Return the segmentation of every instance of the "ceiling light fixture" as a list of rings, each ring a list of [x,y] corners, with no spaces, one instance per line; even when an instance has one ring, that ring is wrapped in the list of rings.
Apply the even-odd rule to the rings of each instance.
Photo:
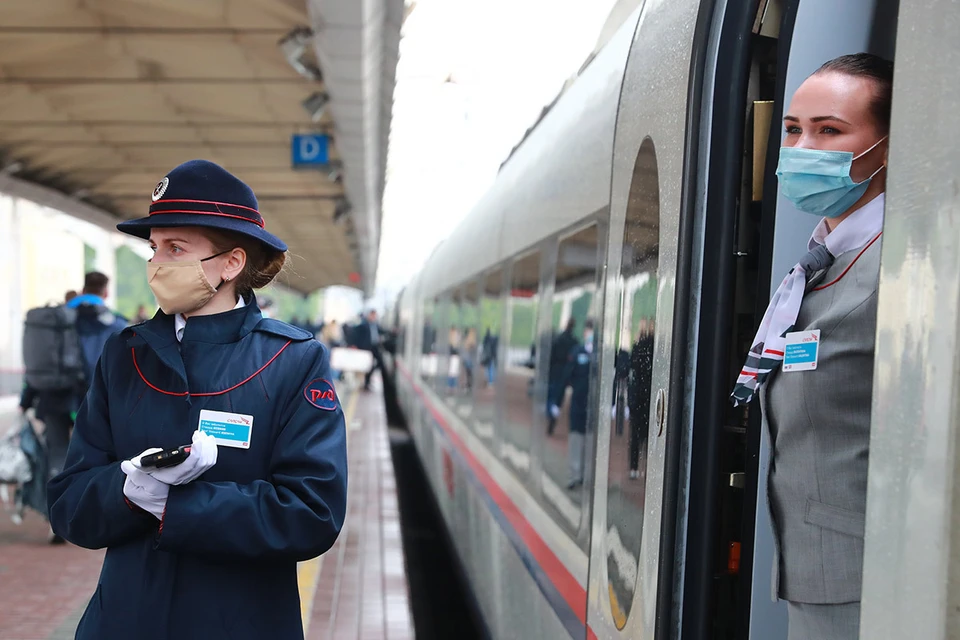
[[[331,161],[329,165],[329,171],[327,176],[329,181],[337,183],[341,182],[342,178],[343,164],[339,161]]]
[[[303,77],[320,82],[323,78],[322,73],[318,66],[307,57],[308,46],[313,36],[313,31],[306,26],[298,26],[279,41],[278,45],[292,68]]]
[[[332,220],[335,224],[340,222],[343,218],[351,212],[352,208],[349,202],[346,198],[340,198],[337,202]]]
[[[317,122],[322,119],[326,111],[326,107],[330,100],[329,95],[325,92],[315,92],[303,100],[301,104],[310,116],[313,122]]]

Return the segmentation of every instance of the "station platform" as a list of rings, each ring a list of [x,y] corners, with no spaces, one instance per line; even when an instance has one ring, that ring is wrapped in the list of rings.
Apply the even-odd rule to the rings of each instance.
[[[412,640],[414,633],[401,537],[398,503],[382,395],[377,391],[365,393],[345,385],[336,386],[344,407],[348,434],[349,475],[347,517],[336,545],[323,556],[300,564],[298,572],[305,636],[306,640]],[[11,505],[0,506],[0,637],[4,640],[73,640],[75,630],[90,597],[95,591],[104,551],[88,551],[71,545],[48,545],[49,527],[44,519],[29,509],[22,524],[13,523]],[[0,437],[16,420],[16,402],[6,398],[0,400]]]

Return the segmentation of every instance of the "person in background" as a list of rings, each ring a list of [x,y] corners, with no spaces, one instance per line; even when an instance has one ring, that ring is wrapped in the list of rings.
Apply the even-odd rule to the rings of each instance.
[[[139,324],[144,322],[150,318],[150,317],[146,308],[144,304],[139,305],[134,319],[134,323]]]
[[[473,370],[475,363],[475,356],[478,348],[476,331],[473,327],[464,329],[464,337],[461,350],[461,358],[465,379],[465,387],[468,392],[473,389]]]
[[[320,341],[329,348],[331,348],[342,346],[343,342],[343,333],[339,325],[336,320],[331,320],[324,325],[320,335]]]
[[[336,320],[331,320],[323,325],[320,334],[320,342],[326,346],[330,350],[343,346],[343,333],[339,325]],[[343,380],[343,371],[331,369],[331,373],[332,377],[338,380]]]
[[[87,383],[92,379],[95,367],[108,338],[124,329],[128,324],[126,319],[107,308],[105,303],[109,288],[109,277],[99,272],[90,272],[85,275],[82,293],[69,298],[66,308],[76,310],[76,328],[79,341],[84,375]],[[62,470],[68,447],[74,415],[87,390],[86,385],[76,389],[49,391],[35,389],[26,384],[21,395],[20,407],[22,412],[35,406],[37,419],[44,423],[49,466],[51,478]]]
[[[615,422],[614,433],[617,437],[623,436],[624,424],[629,419],[630,409],[627,399],[629,393],[628,384],[630,369],[630,354],[627,349],[630,345],[631,338],[629,330],[625,328],[621,331],[620,340],[614,359],[614,379],[611,415]]]
[[[492,387],[496,378],[497,364],[498,336],[493,334],[489,326],[485,331],[482,343],[482,358],[481,363],[486,371],[486,381],[488,387]]]
[[[628,398],[630,431],[629,452],[629,475],[632,480],[640,477],[639,464],[641,453],[646,450],[651,402],[653,363],[655,340],[655,320],[643,318],[638,323],[637,339],[632,348],[629,361]]]
[[[351,323],[348,321],[342,324],[341,329],[341,333],[343,337],[343,342],[344,346],[352,348],[357,348],[356,339],[357,328],[359,327],[359,323]]]
[[[448,350],[450,358],[447,379],[447,384],[448,392],[453,393],[456,389],[459,378],[459,374],[462,363],[461,352],[461,335],[459,330],[455,327],[450,327],[448,334]]]
[[[432,326],[432,322],[430,318],[426,318],[424,321],[422,341],[422,355],[434,354],[436,341],[436,329]]]
[[[71,384],[70,388],[47,389],[31,386],[30,382],[25,382],[19,405],[22,413],[33,407],[37,419],[43,423],[49,477],[54,477],[63,469],[76,413],[84,398],[105,344],[110,337],[125,328],[128,323],[126,319],[110,310],[105,303],[109,288],[109,278],[101,272],[90,272],[85,274],[83,292],[70,298],[65,307],[75,312],[75,337],[65,333],[58,337],[62,340],[72,339],[79,342],[80,367],[82,371],[82,382]],[[63,543],[63,538],[52,531],[49,540],[53,545]],[[63,349],[56,344],[50,344],[49,349]]]
[[[584,461],[585,439],[588,419],[590,376],[594,359],[594,321],[587,318],[584,328],[582,343],[576,342],[568,353],[565,366],[557,382],[557,392],[561,398],[568,385],[572,388],[569,410],[568,466],[569,474],[568,490],[572,490],[584,483]]]
[[[97,362],[108,339],[128,326],[128,320],[119,314],[110,310],[106,305],[109,287],[109,278],[101,272],[90,272],[85,275],[84,287],[81,294],[66,304],[68,308],[77,310],[77,328],[84,359],[88,383],[92,380]]]
[[[790,640],[855,640],[859,633],[877,306],[893,81],[893,62],[864,53],[839,57],[824,64],[797,89],[783,119],[785,131],[777,172],[781,194],[800,212],[820,219],[807,245],[809,251],[786,276],[770,301],[732,395],[734,404],[749,403],[759,390],[762,420],[772,442],[767,488],[776,545],[774,597],[787,601]]]
[[[377,370],[383,370],[383,362],[380,347],[382,330],[379,325],[376,310],[370,310],[355,329],[356,340],[355,344],[356,348],[368,351],[372,354],[374,362],[369,371],[365,374],[363,390],[370,391],[370,383],[373,373]]]
[[[578,341],[574,334],[576,327],[576,319],[572,317],[568,319],[565,330],[553,339],[551,348],[548,375],[547,404],[547,416],[548,420],[547,431],[548,436],[553,434],[557,419],[560,415],[564,397],[564,391],[563,378],[570,354],[574,348],[578,346]]]

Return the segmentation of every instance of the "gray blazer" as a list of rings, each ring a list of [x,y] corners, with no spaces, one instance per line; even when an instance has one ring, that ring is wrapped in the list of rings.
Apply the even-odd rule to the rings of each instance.
[[[821,329],[818,369],[799,372],[775,371],[761,390],[760,398],[764,425],[770,435],[772,453],[768,479],[768,499],[777,551],[773,579],[774,599],[825,605],[860,601],[876,321],[881,241],[877,241],[856,260],[861,248],[841,255],[827,271],[816,275],[810,286],[829,284],[850,268],[838,282],[820,291],[807,290],[796,324],[797,330]]]

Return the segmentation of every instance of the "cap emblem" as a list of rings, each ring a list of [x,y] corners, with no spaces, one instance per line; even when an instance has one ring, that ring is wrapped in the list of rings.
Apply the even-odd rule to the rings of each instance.
[[[156,186],[152,194],[152,201],[155,202],[159,200],[163,196],[169,185],[169,177],[164,177]]]

